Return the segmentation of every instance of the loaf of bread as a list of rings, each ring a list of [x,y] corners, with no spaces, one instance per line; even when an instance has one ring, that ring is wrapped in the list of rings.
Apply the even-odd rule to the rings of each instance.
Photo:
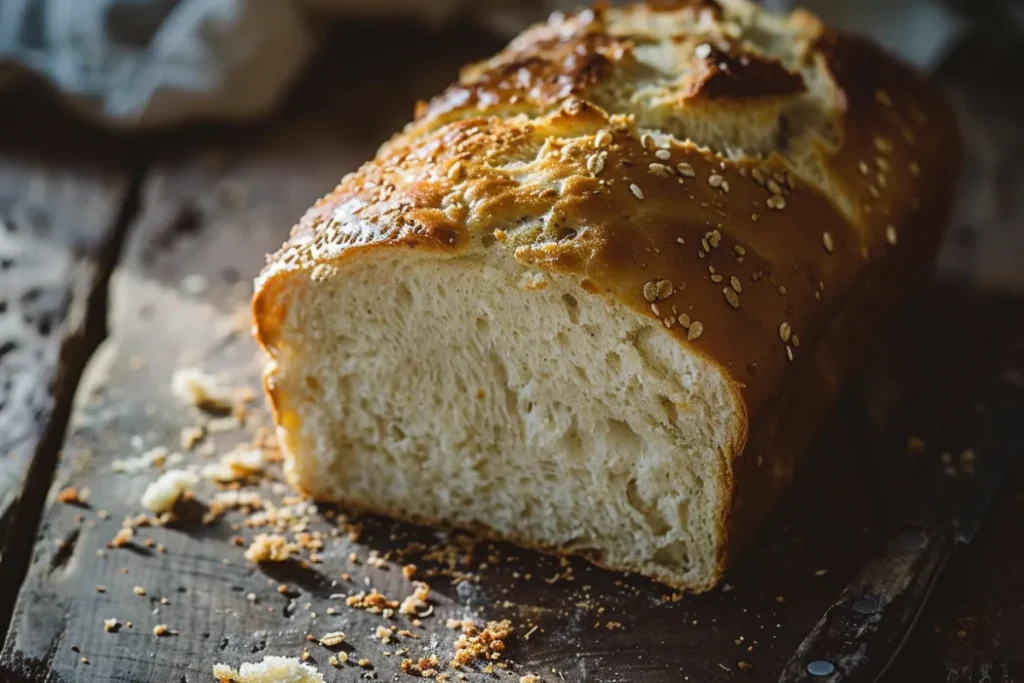
[[[608,568],[633,571],[689,592],[711,589],[770,510],[863,349],[914,286],[927,277],[955,187],[960,145],[951,109],[937,90],[870,42],[834,32],[806,12],[772,16],[746,0],[695,0],[558,14],[525,32],[493,59],[466,68],[449,90],[417,108],[415,120],[306,214],[257,280],[253,307],[257,338],[269,357],[264,378],[293,484],[317,499],[424,523],[471,528],[530,547],[582,555]]]

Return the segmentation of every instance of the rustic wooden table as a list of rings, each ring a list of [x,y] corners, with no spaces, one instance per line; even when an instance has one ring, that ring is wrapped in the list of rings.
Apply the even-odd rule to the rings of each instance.
[[[297,656],[305,646],[328,680],[402,679],[396,647],[409,647],[411,657],[450,653],[454,634],[443,626],[447,617],[510,618],[515,629],[507,647],[508,670],[465,670],[471,680],[515,680],[528,671],[547,681],[775,681],[782,663],[853,573],[884,539],[922,457],[883,444],[922,435],[931,459],[955,445],[939,434],[973,398],[971,380],[999,375],[1020,381],[1024,363],[1024,177],[1019,159],[1024,148],[1024,86],[1021,55],[996,54],[984,43],[964,45],[940,73],[961,113],[969,155],[958,216],[950,230],[935,282],[871,358],[867,371],[799,473],[791,494],[724,587],[708,595],[667,602],[659,586],[591,568],[514,549],[449,535],[460,552],[423,554],[440,541],[434,532],[375,518],[352,518],[363,533],[331,540],[317,565],[246,563],[232,537],[255,535],[232,514],[212,525],[185,518],[169,526],[140,529],[124,548],[104,549],[126,516],[138,514],[140,494],[156,474],[115,474],[111,463],[163,444],[175,450],[180,430],[198,420],[169,394],[169,377],[178,366],[195,365],[256,387],[258,367],[244,312],[252,278],[296,217],[407,119],[415,98],[428,96],[452,78],[458,65],[497,46],[463,29],[432,36],[417,29],[371,26],[327,51],[275,121],[242,129],[201,129],[153,137],[116,136],[91,129],[41,104],[36,92],[23,90],[0,101],[0,568],[0,681],[126,681],[153,683],[209,681],[213,663],[252,661],[268,654]],[[1024,469],[1015,468],[978,539],[952,562],[889,681],[983,680],[980,670],[1002,670],[1007,681],[1024,678]],[[397,567],[414,560],[431,585],[435,614],[398,646],[373,639],[383,617],[347,608],[330,596],[372,586],[399,599],[411,589]],[[338,629],[349,634],[345,649],[371,666],[328,666],[330,652],[305,638]],[[219,452],[250,436],[268,417],[256,403],[245,428],[211,436]],[[92,491],[87,501],[70,506],[56,494],[71,484]],[[389,559],[379,566],[349,562],[350,552],[364,559],[372,550]],[[336,528],[335,511],[322,511],[309,529]],[[152,632],[163,623],[179,633],[158,639]],[[265,482],[267,497],[283,498],[280,486]],[[123,625],[111,634],[102,624],[111,617]]]

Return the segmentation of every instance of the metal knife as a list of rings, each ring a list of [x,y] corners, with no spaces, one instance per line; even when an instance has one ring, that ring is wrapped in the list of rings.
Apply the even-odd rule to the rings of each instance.
[[[969,543],[979,528],[993,496],[1024,447],[1024,389],[1002,383],[980,392],[982,410],[963,411],[962,418],[970,423],[956,426],[973,441],[969,462],[936,463],[884,553],[868,563],[821,618],[784,668],[779,683],[872,683],[880,679],[899,652],[911,632],[945,564],[958,548]]]

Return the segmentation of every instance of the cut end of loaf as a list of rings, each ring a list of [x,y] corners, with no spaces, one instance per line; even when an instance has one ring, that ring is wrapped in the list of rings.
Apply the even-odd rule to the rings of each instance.
[[[715,367],[667,335],[658,323],[584,290],[572,279],[527,271],[505,260],[465,256],[441,260],[397,252],[347,260],[330,279],[290,284],[288,309],[270,347],[275,357],[267,374],[293,481],[316,498],[419,521],[475,528],[533,547],[583,555],[609,568],[637,571],[682,589],[710,589],[720,574],[729,462],[742,436],[742,410],[726,379]]]

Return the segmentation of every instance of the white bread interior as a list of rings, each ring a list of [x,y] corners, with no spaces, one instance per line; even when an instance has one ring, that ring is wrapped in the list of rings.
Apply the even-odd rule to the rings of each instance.
[[[279,400],[279,439],[288,453],[292,480],[316,497],[425,521],[483,528],[528,545],[581,553],[608,567],[637,571],[672,585],[708,588],[715,582],[717,549],[722,547],[729,464],[745,438],[744,408],[721,369],[672,339],[661,325],[608,298],[586,292],[573,279],[531,271],[501,254],[491,257],[482,245],[477,252],[443,260],[418,250],[369,250],[343,260],[323,281],[294,278],[277,359],[268,370],[268,384]]]

